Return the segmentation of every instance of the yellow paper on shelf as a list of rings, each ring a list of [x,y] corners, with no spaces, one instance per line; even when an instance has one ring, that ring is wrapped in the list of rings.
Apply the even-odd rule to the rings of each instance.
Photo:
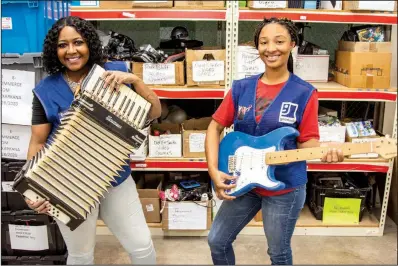
[[[323,219],[323,223],[328,224],[343,224],[347,225],[352,224],[358,224],[359,222],[360,207],[361,203],[361,199],[349,198],[330,198],[326,197],[324,202]]]

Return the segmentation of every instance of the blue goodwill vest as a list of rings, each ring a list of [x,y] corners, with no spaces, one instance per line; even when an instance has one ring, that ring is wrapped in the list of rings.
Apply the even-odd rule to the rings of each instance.
[[[235,81],[232,86],[232,95],[235,109],[234,124],[234,131],[238,131],[255,136],[262,136],[278,128],[287,126],[297,129],[301,122],[305,108],[310,97],[315,88],[295,75],[291,73],[289,79],[276,97],[264,112],[258,124],[255,118],[256,90],[258,81],[262,74]],[[275,168],[275,178],[285,183],[287,188],[293,188],[307,183],[307,179],[306,162],[295,162],[284,165],[280,165]],[[298,147],[295,139],[286,141],[285,146],[285,150],[294,149]]]
[[[49,144],[51,141],[51,136],[60,123],[60,114],[68,109],[71,105],[74,99],[74,95],[66,81],[61,73],[48,76],[44,79],[35,87],[33,91],[43,106],[48,120],[52,125],[52,130],[47,140]],[[114,70],[126,72],[129,71],[125,62],[106,62],[103,69],[110,70]],[[111,185],[116,186],[120,184],[130,176],[131,172],[128,160],[123,168],[124,171],[118,173],[122,177],[115,179],[118,180]]]

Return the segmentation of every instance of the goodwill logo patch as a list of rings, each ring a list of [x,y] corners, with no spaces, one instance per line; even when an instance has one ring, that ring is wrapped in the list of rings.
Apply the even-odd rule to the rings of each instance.
[[[291,124],[295,123],[297,121],[296,118],[296,114],[298,107],[298,105],[290,102],[283,102],[281,106],[279,117],[279,122]]]

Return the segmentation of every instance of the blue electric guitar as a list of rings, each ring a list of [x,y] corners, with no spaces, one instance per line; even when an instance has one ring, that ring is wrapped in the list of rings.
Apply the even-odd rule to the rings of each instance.
[[[319,159],[328,151],[329,147],[322,147],[291,150],[283,150],[283,146],[284,140],[291,139],[295,139],[299,134],[296,129],[289,127],[282,127],[271,132],[263,136],[256,137],[240,132],[232,132],[226,135],[221,142],[219,148],[219,170],[229,175],[236,177],[236,187],[231,190],[227,190],[225,193],[231,196],[240,196],[248,192],[257,187],[273,191],[285,189],[285,184],[275,179],[274,173],[275,165],[286,164],[292,162]],[[397,141],[390,138],[378,138],[377,141],[362,143],[343,143],[340,148],[345,156],[354,154],[377,153],[385,159],[389,159],[397,156]]]

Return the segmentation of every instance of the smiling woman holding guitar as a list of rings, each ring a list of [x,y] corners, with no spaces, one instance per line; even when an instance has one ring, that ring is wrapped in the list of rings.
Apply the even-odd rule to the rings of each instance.
[[[256,29],[254,40],[261,59],[267,65],[265,73],[234,82],[231,89],[214,115],[207,131],[206,144],[206,155],[210,174],[217,197],[224,200],[214,220],[208,239],[214,264],[235,265],[235,257],[232,244],[238,234],[252,219],[258,211],[262,210],[264,229],[268,244],[268,251],[272,264],[283,265],[292,265],[291,239],[295,225],[305,201],[307,176],[305,159],[300,161],[288,154],[277,154],[280,166],[270,168],[264,163],[272,159],[266,153],[282,149],[289,150],[319,147],[318,110],[317,91],[313,86],[293,74],[293,63],[291,52],[298,42],[298,31],[290,19],[265,19]],[[325,162],[339,162],[343,160],[342,150],[327,148],[316,154]],[[235,132],[227,134],[219,148],[220,135],[224,128],[233,125]],[[260,185],[252,186],[245,186],[250,178],[257,180]],[[264,136],[264,138],[251,138],[251,136]],[[241,185],[241,189],[237,191],[237,185]]]

